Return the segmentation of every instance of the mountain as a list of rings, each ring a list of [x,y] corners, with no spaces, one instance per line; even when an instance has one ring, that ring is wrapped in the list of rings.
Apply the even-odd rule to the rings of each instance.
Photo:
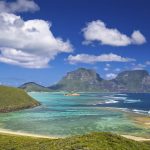
[[[28,92],[32,92],[33,91],[38,92],[42,92],[61,91],[75,91],[79,92],[79,91],[83,92],[85,91],[94,92],[92,91],[99,92],[150,92],[150,77],[149,73],[145,70],[136,70],[124,71],[118,74],[116,78],[111,80],[106,80],[102,79],[98,73],[91,69],[81,68],[79,68],[75,70],[67,73],[58,83],[49,87],[45,87],[40,85],[33,82],[29,82],[22,85],[19,88],[23,89]]]
[[[99,89],[99,85],[102,80],[104,80],[93,70],[84,68],[80,68],[76,70],[71,72],[68,72],[66,76],[63,77],[57,84],[50,87],[50,89],[57,90],[74,91],[93,91]]]
[[[122,88],[122,91],[125,91],[129,92],[127,91],[136,92],[143,92],[150,91],[150,86],[148,86],[148,81],[147,83],[145,82],[144,81],[148,80],[150,77],[148,72],[144,70],[134,70],[132,71],[126,71],[122,72],[119,74],[118,75],[113,81],[119,86]],[[117,88],[118,90],[120,89],[118,88]]]
[[[26,83],[20,86],[19,88],[20,88],[26,91],[27,92],[34,92],[32,91],[37,92],[50,92],[51,90],[50,89],[45,87],[33,82],[29,82],[27,83]]]
[[[142,91],[146,92],[150,92],[150,76],[146,76],[142,81]]]
[[[80,68],[74,71],[70,72],[69,72],[56,84],[48,88],[52,89],[50,90],[54,90],[61,91],[59,90],[70,91],[90,91],[109,92],[150,92],[150,76],[148,72],[144,70],[138,70],[124,71],[118,74],[118,75],[115,79],[109,80],[105,80],[100,77],[94,70],[84,68]]]
[[[40,103],[35,100],[28,95],[24,90],[16,88],[3,86],[0,86],[0,112],[9,112],[23,109],[30,108],[40,105]]]

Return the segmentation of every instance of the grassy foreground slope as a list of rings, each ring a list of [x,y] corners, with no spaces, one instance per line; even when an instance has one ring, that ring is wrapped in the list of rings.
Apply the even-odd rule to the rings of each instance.
[[[27,108],[34,107],[39,105],[39,102],[38,102],[29,96],[26,92],[21,89],[11,87],[1,86],[0,87],[0,112],[7,112],[14,111]]]
[[[150,148],[150,143],[146,142],[138,142],[134,141],[115,135],[108,133],[94,133],[86,135],[71,137],[69,138],[52,140],[50,139],[43,139],[37,138],[25,137],[9,135],[0,135],[0,149],[3,150],[149,150]]]

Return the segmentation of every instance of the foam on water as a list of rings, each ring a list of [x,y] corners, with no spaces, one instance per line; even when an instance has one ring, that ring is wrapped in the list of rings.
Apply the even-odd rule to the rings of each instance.
[[[118,103],[118,101],[113,100],[109,100],[104,102],[107,104],[112,103]]]
[[[137,114],[141,114],[144,115],[142,114],[146,115],[150,115],[150,110],[148,111],[135,109],[121,108],[114,108],[125,112],[132,112]],[[112,109],[114,109],[113,107]]]
[[[127,96],[127,94],[126,94],[125,94],[120,93],[116,95],[120,96]]]
[[[150,114],[150,110],[148,111],[140,110],[134,109],[130,110],[132,111],[139,114]]]
[[[128,99],[123,102],[125,103],[134,103],[141,102],[141,100],[140,99],[136,100]]]

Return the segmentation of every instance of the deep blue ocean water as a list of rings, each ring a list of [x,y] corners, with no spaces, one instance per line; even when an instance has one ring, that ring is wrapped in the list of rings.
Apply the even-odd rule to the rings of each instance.
[[[123,108],[128,109],[126,110],[132,111],[136,113],[138,113],[150,115],[150,94],[146,93],[129,93],[127,94],[113,94],[108,96],[104,96],[104,98],[108,98],[109,100],[103,103],[99,104],[97,104],[97,106],[106,107]]]
[[[64,92],[54,93],[33,93],[29,93],[31,96],[41,102],[41,106],[35,108],[23,110],[21,111],[3,114],[0,114],[0,129],[8,129],[14,131],[45,135],[54,136],[67,136],[81,134],[98,131],[105,131],[117,133],[122,134],[145,135],[150,137],[150,128],[145,128],[137,124],[129,117],[129,113],[125,112],[133,112],[139,114],[143,114],[149,117],[150,109],[150,94],[131,94],[99,93],[83,93],[79,96],[74,97],[68,96],[64,96]]]

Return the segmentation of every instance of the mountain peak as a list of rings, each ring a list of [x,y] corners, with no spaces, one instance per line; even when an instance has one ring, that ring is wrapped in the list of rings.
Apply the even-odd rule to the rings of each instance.
[[[129,71],[124,71],[118,74],[118,75],[114,80],[117,84],[118,85],[127,91],[132,92],[140,92],[145,91],[141,88],[143,87],[143,82],[145,79],[145,78],[149,77],[149,73],[145,70],[131,70]]]
[[[79,68],[78,68],[74,71],[95,71],[93,69],[83,68],[85,67],[81,67]]]
[[[129,79],[129,78],[134,80],[138,80],[144,78],[145,76],[149,76],[149,73],[145,70],[131,70],[127,71],[124,71],[118,74],[119,75],[115,78],[118,79],[120,78],[121,79]]]
[[[97,72],[91,69],[83,68],[79,68],[75,70],[67,73],[67,75],[66,75],[59,81],[57,85],[53,86],[54,87],[58,87],[62,89],[60,90],[76,91],[87,91],[96,89],[99,85],[99,82],[103,80],[99,75],[99,74],[95,73]]]
[[[148,76],[149,75],[148,71],[144,70],[127,70],[129,71],[124,71],[118,74],[118,76],[123,75],[128,75],[126,74],[130,75],[134,74],[132,75],[136,74],[139,74],[144,76]]]

